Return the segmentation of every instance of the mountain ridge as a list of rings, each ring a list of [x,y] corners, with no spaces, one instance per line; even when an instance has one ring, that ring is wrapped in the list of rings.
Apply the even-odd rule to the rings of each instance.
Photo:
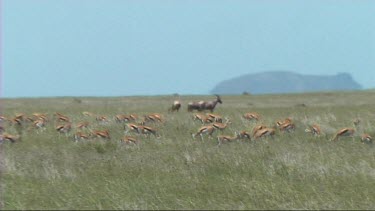
[[[323,75],[301,74],[291,71],[280,70],[282,71],[271,71],[246,74],[221,81],[211,90],[211,93],[220,94],[240,94],[244,93],[259,94],[297,93],[323,91],[357,90],[361,90],[363,89],[361,85],[355,81],[349,73],[342,72],[335,75]]]

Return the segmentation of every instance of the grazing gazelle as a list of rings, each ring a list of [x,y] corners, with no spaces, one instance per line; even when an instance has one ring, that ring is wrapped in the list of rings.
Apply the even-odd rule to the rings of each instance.
[[[3,134],[1,134],[0,137],[0,142],[7,141],[9,141],[13,143],[19,140],[20,140],[20,136],[18,135],[13,135],[5,133]]]
[[[203,126],[199,128],[197,133],[193,134],[192,135],[193,139],[194,137],[194,140],[196,135],[200,135],[202,141],[203,139],[203,134],[208,134],[210,138],[211,137],[212,139],[212,133],[216,130],[214,129],[216,128],[211,125],[205,125],[207,126]]]
[[[305,129],[306,134],[307,133],[310,133],[315,136],[320,136],[321,132],[320,126],[316,124],[312,124],[314,125],[309,126],[309,128]]]
[[[134,122],[136,120],[136,116],[132,114],[130,115],[122,114],[117,115],[115,116],[115,120],[117,123],[126,122]]]
[[[97,122],[101,124],[105,124],[109,123],[109,119],[105,116],[97,116],[96,119]]]
[[[158,138],[160,138],[160,136],[161,135],[157,134],[157,130],[154,128],[147,126],[139,126],[138,131],[139,129],[141,133],[147,136],[148,135],[152,134],[153,135]]]
[[[237,134],[239,134],[239,138],[242,139],[246,138],[251,141],[251,137],[250,133],[244,130],[242,131],[241,131]]]
[[[217,122],[213,123],[212,126],[221,131],[222,131],[227,128],[228,125],[232,123],[228,118],[226,118],[226,122],[225,123],[221,123]]]
[[[253,128],[252,132],[253,138],[257,132],[258,131],[262,129],[267,128],[267,126],[262,124],[260,125],[258,125]]]
[[[223,121],[223,119],[220,115],[209,113],[208,112],[207,117],[210,118],[210,122],[215,122],[222,123]]]
[[[136,144],[140,142],[138,139],[132,136],[124,136],[120,141],[127,144]]]
[[[168,110],[168,111],[172,112],[177,111],[178,112],[181,107],[181,102],[176,100],[177,101],[174,101],[172,105]]]
[[[86,134],[83,133],[79,131],[80,132],[76,132],[74,136],[75,143],[76,142],[80,140],[88,140],[90,137],[90,135]]]
[[[261,138],[267,136],[271,136],[273,139],[273,137],[275,134],[275,129],[273,128],[264,128],[259,130],[258,130],[254,136],[254,140],[255,139]]]
[[[224,142],[230,142],[240,139],[240,134],[239,134],[236,132],[234,136],[223,135],[219,135],[217,136],[218,144],[219,145],[220,145]]]
[[[144,126],[140,125],[139,125],[131,123],[128,123],[124,125],[125,132],[126,134],[130,131],[136,132],[136,133],[140,134],[142,132],[141,129]]]
[[[161,114],[155,113],[147,115],[144,116],[144,122],[163,122],[163,118]]]
[[[65,124],[64,124],[56,126],[55,130],[56,129],[59,133],[63,133],[66,134],[70,132],[71,128],[71,123],[67,123]]]
[[[80,129],[87,128],[88,128],[88,127],[90,123],[86,121],[82,122],[80,122],[76,124],[76,128]]]
[[[367,143],[372,143],[373,138],[372,138],[369,134],[365,133],[361,135],[361,141],[362,143],[369,142]]]
[[[95,137],[101,138],[109,140],[110,138],[109,130],[107,129],[105,130],[96,130],[92,131],[92,135]]]
[[[254,120],[258,121],[260,119],[260,115],[258,113],[254,112],[247,112],[249,113],[245,113],[242,117],[247,120]]]
[[[193,116],[193,120],[197,120],[201,122],[202,124],[207,123],[212,123],[212,119],[208,116],[201,114],[194,114]]]
[[[55,115],[57,119],[55,120],[62,122],[70,122],[70,121],[69,117],[66,116],[58,112],[57,112],[53,115]]]
[[[295,130],[295,124],[291,122],[286,122],[280,125],[279,126],[280,131],[289,132],[291,132]]]
[[[339,137],[343,137],[348,136],[354,138],[353,136],[355,132],[355,129],[351,128],[344,128],[340,130],[335,134],[335,135],[332,140],[333,141],[338,141],[339,139]]]

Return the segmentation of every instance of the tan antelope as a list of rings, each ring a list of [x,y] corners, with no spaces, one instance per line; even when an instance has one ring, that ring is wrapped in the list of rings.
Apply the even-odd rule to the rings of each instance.
[[[0,142],[7,141],[9,141],[13,143],[19,140],[20,140],[20,136],[18,135],[13,135],[5,133],[3,134],[1,134],[0,137]]]
[[[176,112],[178,112],[181,107],[181,102],[176,100],[177,101],[174,101],[172,105],[168,110],[170,112],[178,111]]]
[[[111,139],[110,137],[109,130],[107,129],[105,130],[96,130],[92,131],[91,135],[92,134],[95,137],[109,140]]]
[[[87,127],[91,124],[89,122],[85,121],[84,122],[80,122],[76,124],[76,128],[78,129],[89,128]]]
[[[0,116],[0,123],[5,122],[9,119],[4,116]]]
[[[85,116],[94,116],[96,115],[90,112],[85,111],[81,113]]]
[[[315,136],[320,136],[321,132],[320,126],[316,124],[312,124],[314,125],[309,126],[309,128],[305,129],[306,134],[307,133],[310,133]]]
[[[217,136],[218,144],[219,145],[220,145],[224,142],[232,142],[236,140],[240,139],[240,135],[236,133],[235,134],[234,136],[223,135],[219,135]]]
[[[163,122],[163,118],[161,114],[155,113],[147,115],[144,116],[144,122]]]
[[[361,135],[361,142],[363,143],[367,142],[368,143],[372,143],[373,138],[369,135],[369,134],[365,133]]]
[[[280,131],[287,132],[291,132],[295,130],[295,128],[296,128],[294,123],[290,122],[286,122],[280,125],[279,126]]]
[[[130,131],[135,132],[139,134],[141,134],[143,125],[139,125],[131,123],[128,123],[124,125],[125,132],[126,134]]]
[[[260,115],[258,113],[254,112],[247,112],[249,113],[245,113],[242,117],[247,120],[254,120],[258,121],[260,119]]]
[[[66,134],[70,132],[71,130],[71,123],[67,123],[65,124],[59,125],[54,128],[60,133],[62,133]]]
[[[146,135],[146,136],[151,134],[158,138],[160,138],[160,136],[161,135],[157,134],[157,130],[154,128],[147,126],[139,126],[138,130],[140,130],[142,134]]]
[[[38,119],[32,122],[32,127],[35,128],[43,130],[46,130],[45,125],[46,127],[46,121],[43,119]],[[30,127],[29,131],[31,129]]]
[[[105,124],[109,123],[109,121],[107,117],[105,116],[98,116],[97,115],[96,120],[99,124]]]
[[[288,123],[292,123],[292,119],[289,117],[284,120],[279,121],[281,120],[277,121],[276,122],[276,126],[280,128],[281,125],[284,125]]]
[[[128,122],[134,122],[136,119],[137,118],[133,115],[132,115],[119,114],[115,116],[115,120],[117,123]]]
[[[275,129],[273,128],[265,128],[258,130],[255,135],[254,138],[255,140],[263,137],[269,136],[273,138],[273,137],[275,134]]]
[[[120,141],[127,144],[136,144],[140,142],[138,139],[132,136],[124,136]]]
[[[60,113],[56,112],[54,115],[56,116],[56,121],[63,122],[70,122],[70,118]]]
[[[261,125],[257,125],[253,128],[252,133],[253,138],[257,132],[258,131],[262,129],[267,128],[267,126],[262,124]]]
[[[339,137],[344,137],[348,136],[354,138],[353,136],[355,132],[355,129],[351,128],[342,128],[344,129],[340,129],[335,135],[332,140],[333,141],[338,141],[339,139]]]
[[[201,122],[202,124],[207,123],[212,123],[212,119],[208,116],[201,114],[194,114],[193,116],[193,120],[196,121],[196,120]]]
[[[203,134],[208,134],[210,138],[211,137],[212,139],[212,135],[215,130],[215,129],[216,128],[211,125],[205,125],[207,126],[203,126],[199,128],[197,133],[193,134],[192,135],[193,139],[194,137],[194,140],[197,135],[200,135],[202,141],[203,139]]]
[[[207,117],[210,118],[210,122],[215,122],[222,123],[223,121],[223,119],[220,115],[209,113],[208,112]]]
[[[90,137],[90,135],[82,133],[82,132],[79,131],[74,134],[74,139],[76,142],[80,140],[88,140]]]
[[[228,118],[226,118],[226,122],[224,123],[220,123],[216,122],[212,124],[212,126],[221,131],[222,131],[227,128],[228,125],[232,123]]]
[[[239,134],[239,138],[242,139],[248,138],[246,139],[251,140],[251,136],[250,133],[244,130],[242,131],[241,131],[237,134]]]

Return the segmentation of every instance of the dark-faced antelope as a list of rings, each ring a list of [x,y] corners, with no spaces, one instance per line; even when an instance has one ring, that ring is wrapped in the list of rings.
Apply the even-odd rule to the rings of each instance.
[[[174,101],[172,105],[168,110],[170,112],[178,111],[176,112],[178,112],[181,107],[181,102],[176,100],[177,101]]]
[[[194,137],[194,140],[197,135],[200,135],[202,141],[203,139],[203,134],[208,134],[209,137],[212,138],[212,135],[215,130],[215,129],[216,128],[211,125],[205,125],[207,126],[203,126],[198,129],[197,133],[193,134],[192,135],[193,139]]]
[[[211,114],[213,112],[217,104],[218,103],[222,104],[222,101],[219,95],[216,95],[216,100],[212,101],[207,101],[189,102],[188,105],[188,112],[191,112],[195,110],[199,111],[210,110]]]
[[[333,141],[338,141],[339,139],[339,137],[346,137],[348,136],[354,138],[353,136],[355,132],[355,129],[351,128],[344,128],[340,130],[335,134],[335,135],[332,140]]]

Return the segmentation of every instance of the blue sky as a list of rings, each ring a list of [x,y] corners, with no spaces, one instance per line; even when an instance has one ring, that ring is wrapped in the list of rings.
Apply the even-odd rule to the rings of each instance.
[[[375,88],[375,1],[367,0],[241,0],[72,0],[1,0],[1,25],[2,83],[1,96],[6,97],[76,96],[109,96],[179,94],[208,94],[218,82],[244,74],[275,70],[288,70],[304,74],[319,74],[332,75],[342,72],[348,72],[365,88]]]

